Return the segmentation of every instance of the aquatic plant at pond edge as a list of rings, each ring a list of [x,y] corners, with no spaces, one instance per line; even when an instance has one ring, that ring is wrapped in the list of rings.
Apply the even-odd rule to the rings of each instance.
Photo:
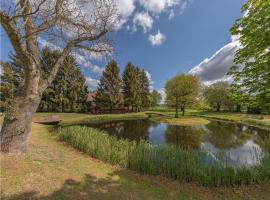
[[[136,142],[122,139],[118,139],[114,136],[108,135],[106,132],[91,128],[79,126],[73,126],[69,127],[61,128],[58,131],[58,136],[59,140],[64,141],[70,144],[75,148],[90,155],[90,156],[112,164],[116,164],[121,166],[144,174],[161,175],[181,181],[190,182],[197,182],[203,185],[208,186],[235,185],[251,184],[265,181],[270,179],[270,155],[269,153],[270,139],[266,141],[264,156],[259,165],[253,166],[243,166],[233,167],[227,164],[226,157],[210,164],[206,162],[210,154],[200,151],[186,150],[173,146],[157,145],[153,145],[145,141]]]

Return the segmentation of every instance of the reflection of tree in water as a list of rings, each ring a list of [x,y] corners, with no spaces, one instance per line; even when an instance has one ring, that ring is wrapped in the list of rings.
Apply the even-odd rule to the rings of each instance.
[[[217,148],[221,149],[225,149],[236,148],[241,146],[247,142],[247,140],[251,138],[251,136],[245,129],[242,125],[232,123],[228,123],[216,121],[212,121],[212,122],[205,126],[208,130],[209,134],[205,135],[205,140],[209,142]]]
[[[200,146],[201,142],[202,130],[198,129],[188,126],[174,126],[168,125],[165,135],[166,139],[166,141],[168,144],[172,144],[185,149],[198,149]]]
[[[91,127],[100,129],[106,131],[110,134],[112,135],[116,135],[118,138],[122,138],[139,141],[139,140],[143,139],[144,140],[148,140],[149,138],[149,128],[153,125],[155,124],[149,120],[128,120],[126,121],[118,121],[107,123],[99,124],[91,126]]]

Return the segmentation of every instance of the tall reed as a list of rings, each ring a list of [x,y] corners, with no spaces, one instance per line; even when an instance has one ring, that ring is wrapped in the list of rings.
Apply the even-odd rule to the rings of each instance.
[[[210,163],[207,161],[211,155],[205,152],[181,149],[174,146],[152,145],[145,141],[136,142],[122,139],[118,139],[114,136],[108,135],[106,132],[91,128],[78,126],[68,127],[58,129],[58,136],[59,140],[67,142],[79,150],[88,154],[93,157],[112,164],[116,164],[121,166],[144,174],[161,175],[181,181],[190,182],[197,182],[203,185],[208,186],[235,185],[251,184],[256,183],[270,179],[270,157],[269,152],[270,140],[265,146],[265,151],[264,156],[259,165],[248,167],[244,166],[234,167],[230,166],[226,161],[226,156],[214,155],[219,158],[219,162],[212,162]]]

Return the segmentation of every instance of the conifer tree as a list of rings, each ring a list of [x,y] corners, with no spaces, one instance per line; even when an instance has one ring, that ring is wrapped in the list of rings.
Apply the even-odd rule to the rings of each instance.
[[[142,69],[139,73],[140,83],[140,93],[141,107],[144,108],[148,108],[150,105],[150,87],[149,89],[150,85],[149,80],[147,76],[145,71],[143,70]]]
[[[122,81],[120,77],[120,70],[115,60],[112,60],[112,61],[108,63],[102,76],[100,80],[99,86],[98,86],[95,99],[95,104],[96,102],[97,107],[104,108],[110,108],[111,110],[114,108],[120,107],[123,103],[122,85]]]
[[[137,109],[140,104],[140,86],[139,73],[139,69],[134,66],[130,61],[126,66],[126,67],[123,74],[123,87],[124,103],[128,108],[132,107],[132,110]]]

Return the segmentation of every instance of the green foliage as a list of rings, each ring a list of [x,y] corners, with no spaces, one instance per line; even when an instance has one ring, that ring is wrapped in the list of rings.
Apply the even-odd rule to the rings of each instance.
[[[147,76],[145,71],[144,70],[140,70],[139,72],[140,88],[139,86],[140,94],[140,106],[143,108],[148,108],[150,105],[150,88],[149,90],[150,85],[149,80]]]
[[[95,98],[95,102],[97,106],[97,107],[104,108],[109,108],[111,109],[120,107],[123,103],[122,86],[122,81],[120,75],[120,70],[115,60],[112,60],[112,61],[108,63],[102,76],[100,80],[99,86],[98,86]]]
[[[167,96],[166,100],[168,105],[171,106],[175,107],[176,109],[175,117],[178,117],[178,108],[181,107],[182,113],[184,115],[185,108],[193,104],[198,96],[200,86],[200,82],[198,78],[192,75],[178,75],[167,82],[165,87]]]
[[[125,106],[134,108],[138,108],[141,102],[140,93],[140,84],[139,73],[139,69],[134,66],[130,61],[126,66],[123,75],[123,88],[124,102]]]
[[[55,79],[48,87],[44,92],[39,106],[38,111],[55,112],[83,112],[87,111],[87,107],[86,100],[88,92],[84,77],[77,65],[74,57],[70,55],[66,57],[63,63],[60,67]],[[23,78],[24,74],[22,70],[23,68],[21,63],[19,59],[15,56],[11,56],[11,61],[8,63],[0,63],[3,67],[3,74],[1,77],[1,85],[0,89],[1,95],[1,111],[7,110],[8,106],[12,104],[13,99],[15,95],[19,90],[19,86],[23,83]],[[42,76],[46,77],[50,71],[55,62],[60,55],[59,51],[52,51],[46,47],[41,51],[42,61],[41,65],[42,69]]]
[[[212,108],[216,109],[216,111],[221,111],[219,110],[223,107],[224,109],[229,108],[229,110],[232,110],[233,105],[234,105],[230,97],[230,85],[226,82],[217,82],[208,87],[207,86],[204,90],[204,96],[209,104]]]
[[[246,4],[243,6],[242,11],[246,12],[245,16],[237,20],[231,30],[232,35],[239,35],[242,47],[238,51],[235,58],[236,66],[232,67],[230,73],[234,79],[234,84],[241,89],[242,92],[252,98],[252,102],[256,101],[257,107],[264,108],[270,115],[270,50],[270,4],[268,0],[248,0]],[[250,102],[245,98],[243,102],[240,95],[238,100],[245,103]]]
[[[150,102],[150,107],[153,108],[155,107],[160,103],[161,99],[162,98],[160,93],[159,93],[155,90],[153,90],[150,94],[150,100],[149,104]]]
[[[84,112],[88,110],[86,100],[88,92],[84,75],[81,72],[76,63],[76,58],[70,55],[66,57],[63,63],[60,67],[55,79],[48,87],[44,92],[39,106],[38,111],[71,112]],[[43,74],[45,77],[57,59],[60,55],[59,51],[52,51],[45,47],[42,52],[42,65],[45,70],[43,70]]]
[[[153,145],[143,141],[137,142],[122,139],[118,140],[115,136],[111,136],[102,131],[91,128],[76,126],[71,127],[61,128],[58,131],[58,137],[61,141],[65,141],[81,151],[85,152],[93,157],[109,163],[114,164],[140,172],[144,174],[161,175],[181,181],[192,182],[197,182],[203,185],[210,186],[233,185],[251,184],[269,180],[270,178],[270,171],[269,166],[270,161],[269,148],[269,140],[265,145],[265,155],[260,165],[249,167],[239,167],[235,168],[228,165],[224,154],[219,154],[213,155],[221,161],[210,164],[205,162],[210,155],[210,154],[204,152],[180,149],[175,146]]]
[[[14,98],[14,95],[17,91],[18,84],[19,82],[16,77],[16,75],[14,72],[13,66],[10,64],[1,62],[2,73],[1,76],[0,81],[1,79],[0,92],[0,97],[1,103],[0,101],[1,108],[1,112],[8,110],[12,103],[12,99]]]

